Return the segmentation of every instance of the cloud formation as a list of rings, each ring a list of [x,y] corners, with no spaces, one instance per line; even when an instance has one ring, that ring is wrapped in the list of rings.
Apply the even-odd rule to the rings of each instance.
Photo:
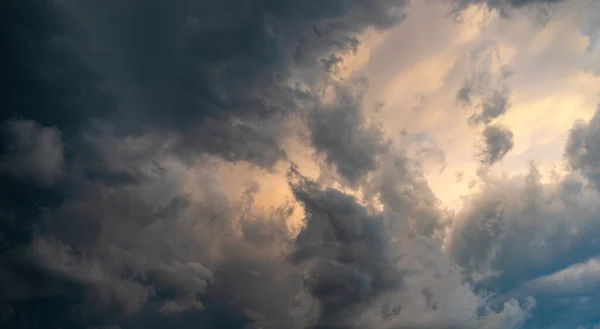
[[[600,141],[600,110],[597,110],[592,118],[589,122],[578,121],[570,131],[568,140],[565,149],[565,154],[572,169],[579,171],[590,180],[596,184],[600,184],[600,150],[597,145]]]
[[[358,179],[376,168],[378,156],[387,151],[387,146],[384,140],[383,133],[380,128],[372,124],[367,123],[362,108],[363,99],[361,90],[356,91],[360,86],[337,85],[334,91],[335,99],[332,104],[322,104],[310,113],[308,125],[311,133],[311,141],[317,152],[324,153],[328,165],[334,165],[341,175],[353,183]]]
[[[481,176],[481,187],[466,199],[463,209],[454,214],[440,202],[427,180],[424,160],[446,161],[440,144],[425,131],[407,136],[408,142],[397,144],[392,135],[374,122],[365,94],[368,84],[363,76],[341,73],[340,67],[359,52],[361,34],[368,30],[383,33],[402,26],[406,0],[225,1],[35,1],[4,1],[0,18],[7,32],[2,42],[12,51],[2,56],[2,101],[0,160],[0,324],[12,328],[135,328],[392,329],[508,329],[541,328],[553,322],[588,327],[600,322],[594,311],[600,300],[596,292],[598,199],[595,152],[598,116],[574,126],[565,150],[571,171],[552,182],[545,182],[535,165],[523,180]],[[471,126],[483,129],[484,147],[481,160],[489,166],[501,160],[513,147],[513,132],[497,122],[511,107],[504,66],[498,76],[491,76],[487,64],[497,50],[486,42],[473,53],[481,56],[456,99],[477,108]],[[275,180],[286,197],[273,197],[258,174],[245,181],[226,171],[244,165]],[[556,315],[539,316],[561,305],[558,297],[581,301],[566,308],[581,315],[575,320]],[[453,1],[460,6],[484,2],[492,9],[553,1]],[[329,180],[318,180],[314,167],[335,169]],[[292,142],[304,145],[308,157],[299,156]]]
[[[64,147],[60,132],[54,127],[42,127],[34,121],[17,120],[7,122],[4,127],[3,131],[6,136],[8,143],[5,157],[1,163],[0,168],[17,177],[34,179],[38,184],[48,185],[53,183],[62,173],[64,165]]]
[[[484,99],[481,105],[481,112],[473,114],[469,119],[472,124],[489,124],[493,120],[498,118],[505,114],[510,106],[506,89],[501,91],[495,91],[488,97]],[[462,89],[456,97],[464,97],[464,89]],[[468,98],[470,101],[470,96]]]
[[[513,139],[513,132],[500,125],[496,124],[494,125],[487,125],[483,131],[483,142],[484,144],[483,149],[479,155],[482,163],[486,165],[492,165],[502,159],[514,146]]]
[[[520,8],[525,6],[540,5],[554,5],[570,1],[568,0],[456,0],[460,8],[465,8],[473,4],[479,4],[484,3],[490,8],[492,8],[504,10],[516,8]]]
[[[8,41],[15,52],[6,63],[10,81],[15,84],[16,93],[3,95],[10,111],[46,126],[55,126],[70,139],[72,130],[80,132],[93,119],[107,119],[116,124],[117,133],[129,135],[150,131],[174,139],[174,149],[182,153],[193,152],[216,154],[232,161],[247,161],[269,167],[286,156],[276,139],[283,134],[271,125],[298,109],[296,103],[304,94],[290,80],[295,70],[303,70],[304,83],[314,84],[321,58],[337,52],[353,51],[359,42],[354,35],[370,26],[381,28],[389,27],[402,17],[396,13],[404,1],[354,1],[329,3],[285,1],[279,4],[251,5],[244,0],[216,5],[203,2],[193,4],[180,1],[173,4],[158,0],[150,2],[92,1],[62,2],[46,1],[33,11],[26,2],[8,4],[6,20],[13,33]],[[41,96],[28,100],[25,93],[37,93]]]

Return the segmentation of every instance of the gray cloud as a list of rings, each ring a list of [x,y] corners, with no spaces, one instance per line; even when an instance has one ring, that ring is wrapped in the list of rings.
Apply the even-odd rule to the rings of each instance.
[[[362,1],[336,2],[329,3],[285,1],[276,5],[269,2],[259,5],[245,1],[232,1],[218,5],[205,3],[191,4],[180,2],[174,4],[157,1],[141,12],[137,9],[143,2],[123,4],[117,0],[102,3],[88,2],[76,9],[81,19],[91,22],[90,32],[97,38],[99,46],[109,51],[90,59],[106,73],[110,82],[117,85],[134,107],[123,116],[130,117],[143,129],[176,130],[184,151],[193,150],[221,155],[229,160],[245,160],[268,166],[285,157],[276,140],[287,131],[276,132],[265,129],[261,122],[280,122],[282,117],[297,110],[298,90],[288,82],[296,69],[314,73],[303,76],[308,84],[316,78],[314,72],[319,72],[321,59],[334,53],[350,51],[356,48],[358,41],[353,35],[369,26],[389,27],[399,19],[390,9],[403,7],[403,1],[379,1],[366,3]],[[120,13],[107,21],[97,12]],[[236,120],[246,123],[237,126]]]
[[[472,115],[469,119],[469,122],[474,125],[479,124],[488,124],[493,120],[505,115],[510,105],[508,92],[505,88],[501,91],[495,91],[489,96],[483,99],[481,105],[481,111]],[[470,103],[470,96],[458,95],[457,97],[467,97]],[[459,95],[462,90],[462,88],[459,92]]]
[[[600,228],[598,224],[598,193],[589,187],[581,177],[569,175],[551,183],[543,183],[536,167],[532,166],[530,173],[524,178],[510,181],[488,178],[478,193],[467,199],[465,207],[459,214],[448,238],[448,253],[469,273],[474,286],[481,292],[492,288],[496,294],[494,303],[502,304],[506,299],[513,298],[519,299],[533,295],[537,303],[527,326],[552,328],[556,324],[577,326],[594,320],[597,313],[591,309],[599,300],[596,292],[592,289],[579,292],[575,289],[560,290],[559,283],[555,282],[552,289],[542,289],[538,280],[558,275],[564,270],[598,256],[596,235]],[[580,304],[580,298],[588,298],[589,303]],[[580,314],[576,319],[566,314]],[[561,307],[561,312],[554,311]],[[564,284],[569,284],[561,279]]]
[[[489,166],[501,160],[513,147],[513,133],[498,123],[492,123],[506,114],[510,107],[510,92],[505,80],[510,76],[510,71],[504,66],[496,43],[488,41],[479,45],[472,50],[470,56],[468,77],[464,84],[455,96],[459,106],[473,106],[477,109],[468,119],[468,123],[473,127],[484,125],[482,133],[483,146],[478,152],[479,160],[484,164]]]
[[[497,43],[492,41],[487,41],[478,45],[470,52],[468,76],[462,87],[458,90],[455,97],[459,105],[466,106],[475,106],[477,110],[469,119],[469,123],[473,125],[484,124],[488,124],[492,121],[501,117],[510,109],[510,91],[506,84],[506,80],[510,77],[511,73],[503,63],[498,47]]]
[[[12,88],[2,88],[3,122],[15,116],[24,119],[10,123],[1,151],[15,150],[6,158],[12,169],[0,172],[2,286],[15,287],[1,302],[13,311],[8,325],[16,328],[61,327],[97,327],[117,325],[121,328],[168,327],[240,328],[254,322],[265,328],[305,328],[318,316],[318,303],[304,290],[301,271],[286,258],[295,247],[285,222],[292,212],[285,204],[268,214],[251,211],[252,200],[230,200],[208,176],[201,183],[202,201],[192,200],[182,192],[189,164],[197,162],[198,155],[211,154],[230,162],[245,161],[268,169],[287,156],[281,146],[287,118],[301,110],[299,103],[317,97],[290,81],[310,86],[326,76],[327,59],[357,50],[356,35],[368,27],[387,28],[401,20],[404,1],[294,1],[253,3],[241,0],[224,3],[155,1],[45,2],[9,1],[1,17],[8,28],[7,47],[14,50],[2,62],[2,83]],[[64,173],[59,186],[34,186],[16,179],[16,167],[49,182]],[[358,111],[351,112],[349,134],[363,121]],[[21,160],[42,160],[33,167],[11,166]],[[369,147],[369,131],[366,141],[358,137],[358,146]],[[348,173],[366,168],[352,164]]]
[[[3,128],[3,132],[8,140],[6,147],[7,149],[5,155],[0,163],[0,169],[4,170],[17,177],[34,180],[37,184],[48,185],[53,183],[63,172],[65,164],[64,157],[64,147],[60,131],[54,127],[43,127],[35,122],[26,120],[14,120],[6,122]]]
[[[600,142],[600,110],[599,108],[589,122],[580,121],[576,123],[569,133],[569,137],[565,146],[565,155],[572,169],[579,171],[596,185],[600,184],[600,149],[598,146]]]
[[[121,137],[150,132],[174,139],[173,151],[186,156],[191,152],[217,154],[231,161],[246,161],[268,167],[286,157],[277,140],[287,132],[281,125],[285,117],[298,110],[297,99],[306,96],[288,81],[299,71],[305,83],[311,83],[325,73],[320,61],[336,53],[352,51],[359,45],[355,35],[369,26],[386,29],[399,21],[402,15],[397,11],[405,5],[403,0],[329,2],[325,3],[288,1],[255,5],[243,0],[232,1],[218,5],[206,3],[168,2],[156,0],[151,2],[87,1],[56,3],[48,1],[34,10],[24,3],[15,4],[6,18],[7,23],[23,32],[8,39],[16,53],[6,64],[7,78],[18,92],[3,95],[9,113],[17,113],[44,126],[54,126],[64,133],[65,140],[77,139],[82,130],[86,130],[91,119],[109,120],[116,126],[115,130]],[[27,101],[27,93],[41,96]],[[33,23],[21,28],[27,20]]]
[[[336,190],[323,188],[305,178],[292,168],[290,178],[295,197],[304,205],[306,216],[306,225],[296,240],[292,259],[295,264],[308,266],[304,281],[309,292],[320,304],[320,312],[312,328],[377,328],[381,327],[414,328],[511,328],[521,323],[524,318],[520,315],[508,314],[508,307],[497,312],[487,310],[477,316],[477,310],[482,306],[482,302],[463,281],[460,271],[440,250],[435,240],[425,237],[418,232],[411,232],[401,225],[406,219],[393,212],[373,212],[357,203],[354,198]],[[526,314],[519,304],[515,302],[515,309]],[[459,300],[461,310],[454,307]]]
[[[47,300],[75,299],[76,303],[63,304],[59,311],[44,317],[46,323],[71,323],[97,326],[114,324],[124,328],[146,327],[149,321],[160,327],[172,325],[236,328],[251,324],[267,328],[318,328],[337,326],[351,328],[374,327],[395,323],[400,327],[445,327],[476,328],[505,313],[490,312],[477,317],[476,312],[483,302],[462,281],[461,273],[440,250],[436,241],[420,235],[418,228],[406,232],[402,222],[418,227],[424,210],[410,205],[410,196],[390,194],[388,200],[403,200],[406,208],[374,213],[351,196],[334,189],[323,188],[292,169],[289,179],[295,198],[304,207],[305,225],[297,237],[293,238],[284,222],[292,213],[285,205],[267,213],[257,211],[251,204],[258,185],[250,184],[242,199],[234,200],[224,195],[208,173],[196,183],[202,184],[201,199],[178,193],[181,189],[176,169],[170,166],[163,177],[116,189],[97,182],[85,182],[78,190],[82,193],[72,196],[41,223],[42,232],[22,252],[3,262],[0,277],[2,285],[16,287],[15,293],[3,296],[15,308],[14,327],[36,328],[18,321],[34,316],[35,308],[29,304],[43,297]],[[457,299],[464,301],[461,311],[453,307]],[[175,189],[173,193],[152,193]],[[414,304],[414,300],[423,300],[424,304]],[[216,320],[213,316],[223,317],[229,320]]]
[[[505,10],[513,8],[518,8],[526,6],[537,5],[554,5],[570,1],[568,0],[451,0],[457,2],[458,9],[463,9],[473,4],[483,3],[487,4],[491,8]]]
[[[64,142],[72,149],[64,161],[77,163],[72,169],[83,179],[100,180],[110,185],[138,183],[160,171],[149,159],[162,157],[169,152],[184,158],[193,158],[189,151],[214,154],[231,161],[247,161],[268,168],[286,156],[275,136],[287,132],[281,120],[296,109],[295,98],[308,96],[289,83],[295,69],[308,82],[322,70],[321,59],[334,53],[355,49],[358,42],[354,35],[369,26],[385,28],[396,22],[400,16],[389,9],[403,7],[403,1],[301,2],[287,1],[276,4],[268,2],[258,6],[245,1],[233,1],[219,5],[206,3],[166,2],[158,1],[123,3],[119,1],[44,2],[35,6],[25,1],[11,1],[3,12],[3,20],[11,32],[5,40],[14,51],[3,62],[3,84],[12,86],[10,92],[3,88],[2,101],[8,115],[15,113],[44,127],[42,132],[60,131]],[[2,198],[6,208],[14,208],[32,201],[20,198],[28,188],[5,175],[1,185],[14,188]],[[56,200],[49,197],[35,200],[53,207]],[[99,120],[106,129],[94,129]],[[21,209],[11,209],[11,213],[21,214]]]
[[[469,105],[472,103],[472,87],[466,84],[462,86],[456,94],[456,99],[459,104],[464,106]]]
[[[268,328],[292,327],[295,322],[288,313],[288,308],[295,294],[301,287],[300,274],[293,271],[280,253],[291,247],[283,220],[291,213],[284,208],[258,221],[257,214],[238,211],[247,204],[237,204],[205,183],[203,192],[206,196],[202,202],[194,203],[177,193],[151,194],[154,189],[174,189],[170,184],[177,184],[172,173],[167,175],[167,183],[149,182],[115,190],[98,183],[89,183],[79,188],[80,195],[71,197],[45,221],[39,224],[45,233],[35,238],[25,251],[3,262],[1,279],[3,286],[15,287],[15,292],[4,296],[4,303],[19,303],[15,309],[20,317],[32,317],[35,310],[26,306],[41,297],[49,299],[73,298],[78,302],[65,304],[58,315],[46,317],[46,321],[57,325],[71,321],[84,324],[104,324],[117,323],[123,327],[146,327],[142,324],[129,323],[127,318],[164,317],[181,316],[198,313],[204,326],[212,327],[220,323],[210,318],[219,304],[218,300],[231,298],[233,303],[224,311],[237,313],[245,323],[258,321]],[[238,235],[235,224],[241,214],[243,218],[243,235]],[[264,314],[263,320],[245,314],[247,308],[251,314]],[[15,327],[36,327],[15,321]],[[183,316],[181,326],[193,324]]]
[[[6,163],[18,163],[18,159],[45,159],[32,168],[24,167],[26,174],[48,182],[42,186],[21,181],[13,169],[0,172],[0,286],[9,287],[0,299],[4,322],[11,328],[319,328],[519,328],[534,305],[527,299],[504,299],[500,305],[489,306],[462,273],[475,274],[487,269],[486,257],[497,251],[471,223],[452,232],[475,231],[477,250],[454,241],[450,257],[440,248],[449,217],[427,184],[420,165],[386,143],[386,137],[364,117],[361,94],[340,85],[334,103],[319,103],[319,96],[299,85],[322,86],[326,74],[335,74],[341,53],[353,53],[358,45],[356,34],[368,27],[387,28],[401,20],[404,1],[229,1],[223,2],[151,1],[8,2],[1,15],[8,28],[7,48],[13,49],[1,64],[3,69],[1,98],[8,135],[2,141],[3,150],[14,150]],[[362,199],[317,184],[293,169],[288,178],[295,202],[264,210],[253,204],[259,185],[250,182],[241,199],[226,195],[207,163],[198,169],[199,155],[216,155],[226,162],[244,161],[268,169],[287,157],[282,145],[288,116],[298,113],[307,117],[314,147],[337,172],[365,193]],[[525,256],[514,261],[503,256],[489,268],[504,270],[509,281],[498,285],[503,289],[516,281],[569,264],[576,249],[593,246],[589,234],[568,240],[549,223],[557,249],[545,249],[548,262]],[[464,214],[467,223],[477,222],[497,196],[484,194],[471,203],[472,215]],[[297,236],[287,227],[297,202],[301,207],[303,226]],[[580,204],[578,185],[564,183],[563,202]],[[509,249],[531,239],[530,230],[516,230]],[[530,259],[533,266],[520,276],[516,269]],[[585,221],[589,233],[596,227]]]
[[[491,125],[487,125],[483,131],[482,135],[483,137],[483,148],[479,154],[480,161],[486,165],[492,165],[502,159],[514,146],[512,131],[498,124]]]
[[[322,309],[314,328],[343,327],[351,327],[355,317],[364,311],[365,307],[386,290],[397,288],[401,283],[401,275],[391,265],[389,252],[381,218],[373,218],[351,197],[334,190],[321,190],[318,186],[302,177],[296,172],[292,172],[298,182],[293,187],[295,196],[304,206],[307,213],[306,227],[298,237],[292,258],[294,263],[309,263],[309,273],[307,279],[307,287],[312,296],[319,301]]]
[[[447,214],[425,179],[420,164],[410,160],[406,156],[392,153],[387,155],[380,168],[365,187],[365,192],[369,198],[378,199],[384,207],[387,214],[395,219],[394,224],[398,229],[408,231],[410,235],[433,237],[440,233],[446,224]]]
[[[531,318],[526,324],[531,327],[558,328],[566,326],[577,327],[598,323],[596,308],[600,301],[596,280],[589,279],[595,276],[598,253],[596,236],[600,228],[598,224],[598,195],[596,178],[593,174],[593,165],[594,126],[598,116],[596,115],[588,122],[577,122],[572,129],[565,148],[566,158],[573,171],[560,178],[543,183],[539,172],[534,164],[525,179],[501,180],[490,177],[485,178],[480,192],[467,199],[464,209],[459,214],[449,237],[448,250],[452,258],[470,273],[474,286],[484,290],[492,288],[497,294],[495,303],[501,303],[509,298],[521,298],[532,295],[536,297],[536,305]],[[559,307],[562,311],[556,312]]]
[[[582,254],[572,260],[573,254],[579,253],[592,240],[587,240],[589,231],[582,231],[578,234],[566,235],[564,233],[582,225],[591,225],[588,230],[594,226],[591,214],[595,208],[592,203],[580,203],[586,201],[586,195],[579,180],[566,180],[555,186],[546,186],[541,183],[538,171],[534,166],[525,180],[525,185],[508,182],[489,181],[483,188],[481,194],[475,195],[469,199],[454,228],[450,245],[450,252],[461,265],[471,270],[476,276],[475,280],[491,285],[490,281],[507,286],[507,290],[516,286],[518,282],[554,272],[557,268],[563,268],[571,264],[559,262],[577,262],[577,259],[585,259],[586,255]],[[527,249],[529,253],[516,250]]]
[[[364,116],[362,91],[357,92],[346,86],[335,86],[335,100],[332,105],[322,104],[309,114],[308,125],[311,132],[311,140],[317,152],[323,153],[328,164],[334,166],[341,175],[353,183],[358,179],[376,168],[378,156],[387,151],[387,145],[384,139],[383,133],[380,128],[372,124],[367,123]]]

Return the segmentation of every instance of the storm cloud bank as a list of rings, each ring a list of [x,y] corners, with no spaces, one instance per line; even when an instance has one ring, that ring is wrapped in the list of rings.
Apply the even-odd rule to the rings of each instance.
[[[595,147],[598,119],[575,125],[565,150],[572,170],[558,182],[543,184],[534,166],[524,183],[488,180],[457,215],[447,210],[431,190],[419,163],[394,146],[380,126],[371,122],[364,110],[363,79],[333,79],[336,66],[357,52],[360,34],[368,29],[384,30],[402,23],[404,0],[226,1],[8,1],[1,3],[2,43],[9,52],[2,53],[0,150],[0,324],[12,328],[264,328],[332,329],[353,328],[522,329],[536,313],[556,306],[552,297],[535,298],[538,287],[570,267],[587,263],[595,257],[598,205]],[[216,171],[236,164],[283,177],[290,200],[266,207],[256,201],[262,185],[250,180],[240,194],[231,193]],[[507,111],[506,94],[500,92],[485,101],[473,122],[485,126],[486,164],[496,163],[512,148],[512,132],[491,123]],[[306,143],[314,159],[333,170],[338,185],[319,183],[291,162],[290,139]],[[572,323],[578,325],[600,321],[592,311]],[[456,96],[467,103],[471,98],[467,87]],[[587,294],[589,305],[599,305],[598,294]],[[523,1],[501,2],[519,7]],[[494,9],[500,2],[486,1]]]

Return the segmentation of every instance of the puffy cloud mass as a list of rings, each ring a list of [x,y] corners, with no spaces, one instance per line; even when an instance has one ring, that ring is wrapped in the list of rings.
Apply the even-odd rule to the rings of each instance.
[[[362,329],[479,329],[594,328],[600,321],[597,311],[600,301],[598,275],[599,191],[599,109],[591,119],[575,123],[565,144],[566,171],[548,180],[533,163],[524,177],[496,176],[490,169],[518,145],[509,126],[498,122],[512,110],[512,95],[506,66],[493,67],[500,50],[496,43],[482,42],[470,55],[470,71],[460,89],[448,95],[463,106],[446,110],[474,111],[464,116],[467,129],[482,129],[483,146],[478,158],[490,171],[481,175],[460,210],[452,210],[441,202],[430,184],[425,159],[447,164],[444,142],[427,131],[412,133],[389,131],[376,119],[383,103],[371,104],[369,75],[354,60],[364,55],[363,41],[371,32],[383,38],[400,30],[411,5],[405,0],[119,1],[6,0],[0,7],[5,52],[2,56],[0,134],[0,326],[27,329],[41,328]],[[561,1],[451,1],[443,2],[447,16],[481,6],[490,11],[546,7]],[[410,129],[412,122],[400,115],[397,120]]]
[[[502,159],[514,146],[513,137],[513,132],[502,126],[497,124],[495,125],[487,125],[483,131],[484,145],[480,155],[482,163],[489,165],[493,164]]]
[[[576,123],[570,132],[566,147],[565,153],[572,168],[579,171],[595,184],[600,184],[600,169],[598,166],[600,163],[600,151],[596,145],[600,139],[600,109],[589,122],[584,122],[580,121]]]

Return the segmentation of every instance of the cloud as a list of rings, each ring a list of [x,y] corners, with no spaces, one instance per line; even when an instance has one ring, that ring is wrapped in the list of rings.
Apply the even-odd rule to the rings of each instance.
[[[596,115],[588,122],[579,121],[573,127],[565,148],[566,158],[572,170],[549,181],[544,179],[536,166],[532,165],[527,177],[510,180],[485,177],[479,190],[467,199],[464,207],[458,215],[447,241],[447,249],[452,258],[469,272],[476,290],[494,289],[497,294],[492,304],[502,304],[507,298],[520,300],[529,296],[535,296],[536,304],[527,323],[527,328],[546,327],[550,328],[591,326],[599,320],[594,309],[598,306],[597,282],[591,278],[595,275],[598,254],[595,247],[598,242],[595,236],[598,231],[598,195],[595,178],[590,172],[593,161],[585,147],[593,145],[593,127]],[[559,307],[561,312],[554,312]]]
[[[513,147],[513,132],[498,124],[487,125],[482,132],[484,145],[483,149],[479,154],[481,162],[486,165],[492,165],[502,159]]]
[[[580,172],[589,179],[596,184],[600,184],[600,149],[596,146],[600,141],[600,110],[599,108],[589,122],[578,121],[570,131],[568,139],[565,148],[565,155],[571,168]]]
[[[481,105],[481,112],[472,115],[469,119],[470,123],[475,125],[478,124],[489,124],[491,121],[500,117],[506,113],[510,105],[508,97],[508,90],[503,90],[501,91],[494,91],[491,96],[484,99]]]
[[[483,101],[480,107],[485,107],[485,103],[495,103],[499,101],[498,97],[504,93],[496,91],[506,83],[506,80],[511,74],[507,67],[500,50],[500,46],[497,41],[491,40],[486,40],[477,44],[469,53],[467,78],[458,92],[456,96],[458,101],[465,102],[469,105],[473,97],[486,97],[490,99],[489,101]]]
[[[472,92],[472,88],[468,85],[463,85],[456,94],[456,100],[462,105],[468,105],[472,103],[472,98],[471,94]]]
[[[317,152],[323,153],[328,164],[334,166],[341,175],[353,183],[366,174],[376,169],[378,156],[387,151],[387,146],[381,129],[375,125],[367,122],[363,110],[363,92],[358,87],[338,85],[334,87],[335,99],[331,104],[322,104],[310,113],[308,126],[311,133],[311,141]],[[352,89],[359,89],[358,91]]]
[[[419,160],[424,165],[428,162],[430,162],[441,167],[440,171],[443,171],[446,164],[445,154],[439,143],[431,135],[425,131],[415,133],[406,135],[407,141],[407,152],[410,158]]]
[[[566,326],[576,327],[580,326],[589,328],[598,321],[598,313],[594,311],[600,301],[598,293],[598,258],[593,258],[588,261],[573,265],[567,268],[546,276],[540,277],[526,283],[512,295],[525,294],[536,294],[538,303],[536,312],[542,316],[532,319],[531,326],[556,328],[556,323]],[[561,307],[564,311],[559,314],[552,314],[552,310]],[[572,316],[577,313],[577,317]]]
[[[510,107],[510,92],[507,86],[507,81],[511,74],[503,62],[499,46],[496,42],[488,41],[478,45],[470,52],[468,77],[455,96],[459,105],[466,106],[476,106],[476,111],[467,119],[471,127],[484,126],[482,133],[483,146],[478,155],[480,162],[488,166],[492,165],[501,160],[514,146],[513,132],[501,124],[492,123],[505,115]]]
[[[315,96],[290,81],[298,80],[305,86],[326,76],[321,60],[337,53],[352,52],[358,45],[357,35],[368,27],[387,28],[401,20],[404,1],[297,2],[267,3],[257,6],[241,0],[218,5],[206,2],[157,2],[45,2],[10,1],[1,14],[9,32],[5,40],[13,51],[3,62],[3,85],[11,85],[11,92],[2,91],[3,122],[13,117],[24,118],[7,124],[9,146],[14,146],[1,177],[1,245],[3,253],[24,248],[36,257],[20,259],[27,273],[37,273],[35,279],[17,284],[21,275],[14,262],[3,261],[3,282],[19,287],[7,303],[20,302],[14,326],[35,328],[36,324],[18,322],[19,317],[29,318],[38,302],[37,287],[58,309],[45,315],[50,323],[86,323],[106,325],[124,321],[125,314],[145,314],[149,321],[156,320],[156,314],[178,314],[183,322],[188,321],[183,314],[205,309],[195,322],[202,326],[219,325],[214,315],[227,314],[239,326],[266,312],[271,327],[290,327],[295,322],[287,312],[301,278],[294,272],[288,276],[281,256],[252,254],[254,247],[266,254],[290,234],[284,224],[274,225],[261,224],[257,219],[242,222],[243,240],[214,242],[215,236],[239,234],[234,224],[243,213],[227,203],[229,198],[201,183],[207,202],[192,202],[185,196],[184,185],[191,166],[211,154],[231,162],[245,161],[268,169],[287,157],[282,145],[286,129],[286,120],[301,109],[298,103]],[[198,230],[177,220],[184,213],[205,223],[215,219],[214,232],[203,237],[194,235]],[[60,185],[47,190],[15,179],[17,170],[48,185],[65,172]],[[215,275],[215,284],[196,270],[200,265]],[[237,274],[247,262],[253,269],[251,274]],[[289,217],[289,209],[280,208],[273,216]],[[34,246],[53,246],[47,254]],[[227,304],[227,297],[236,299],[234,307]],[[222,253],[227,255],[212,256],[207,249]],[[255,284],[280,281],[279,285]]]
[[[402,21],[406,1],[227,1],[223,3],[151,0],[153,1],[44,1],[34,7],[31,1],[9,1],[2,13],[11,52],[2,63],[7,90],[2,89],[3,127],[0,202],[0,286],[8,287],[0,299],[2,321],[12,328],[299,328],[457,328],[516,329],[525,326],[538,309],[554,305],[538,290],[520,290],[522,282],[537,282],[594,257],[597,193],[580,178],[569,176],[554,184],[544,185],[533,169],[524,187],[489,179],[480,193],[473,195],[457,218],[442,205],[424,177],[423,159],[445,160],[442,149],[427,131],[409,136],[408,145],[396,145],[368,115],[363,80],[340,75],[339,66],[359,48],[359,34],[370,28],[383,31]],[[508,95],[495,85],[478,94],[477,81],[487,81],[483,72],[460,98],[481,102],[478,124],[485,124],[486,161],[490,164],[500,160],[512,146],[512,133],[493,123],[508,110]],[[308,132],[306,149],[315,157],[302,161],[334,168],[339,176],[319,183],[311,177],[320,175],[289,164],[298,154],[287,142],[305,128]],[[259,181],[263,176],[288,183],[275,192]],[[246,181],[224,169],[249,167]],[[588,125],[580,135],[590,136]],[[258,203],[259,195],[271,201]]]
[[[468,77],[456,94],[456,99],[459,104],[463,106],[475,106],[478,110],[468,118],[470,125],[488,124],[506,114],[510,107],[510,91],[506,84],[512,73],[507,67],[502,57],[499,44],[492,41],[488,41],[478,44],[469,54]]]
[[[5,171],[14,176],[33,180],[37,183],[43,185],[49,185],[55,182],[63,172],[65,164],[64,157],[64,147],[60,132],[54,127],[43,127],[35,122],[26,120],[13,120],[5,123],[3,131],[8,140],[5,155],[0,164],[0,168]]]
[[[33,10],[24,2],[11,4],[11,14],[7,13],[6,21],[20,31],[9,39],[15,55],[7,63],[8,78],[18,92],[5,96],[9,111],[46,126],[57,126],[67,140],[74,138],[94,119],[110,120],[119,134],[129,136],[151,131],[166,138],[174,138],[174,152],[199,152],[219,155],[231,161],[247,161],[269,168],[286,157],[278,140],[286,131],[273,122],[283,123],[285,117],[298,110],[297,100],[305,96],[289,81],[301,69],[306,83],[314,82],[321,74],[320,60],[335,53],[351,51],[359,44],[355,35],[370,26],[381,28],[390,27],[400,19],[404,1],[378,1],[367,4],[361,1],[328,4],[287,1],[277,5],[269,3],[252,7],[244,1],[233,1],[227,5],[216,5],[202,2],[191,4],[181,1],[172,4],[157,0],[150,3],[110,1],[99,3],[91,1],[57,3],[48,1]],[[26,94],[40,94],[35,99],[26,101]],[[137,10],[142,4],[146,10]]]
[[[453,230],[450,250],[459,263],[491,280],[498,276],[532,276],[548,274],[554,271],[554,266],[565,268],[555,263],[560,259],[576,263],[578,259],[585,259],[589,253],[581,253],[587,244],[593,242],[587,234],[595,227],[593,214],[595,193],[586,189],[581,181],[573,177],[568,177],[554,185],[545,185],[540,182],[540,174],[534,165],[526,178],[524,184],[491,180],[482,188],[482,192],[469,199]],[[545,273],[529,274],[526,268],[522,268],[520,264],[528,264],[527,268],[552,266],[549,270],[537,269]],[[522,253],[514,254],[516,246],[529,246],[530,253]],[[478,248],[463,249],[468,245],[477,245]],[[517,281],[501,280],[504,284]],[[547,257],[553,258],[555,262],[548,262]]]
[[[320,186],[292,169],[289,178],[294,197],[303,206],[305,224],[297,236],[291,234],[284,223],[291,213],[286,207],[265,213],[253,207],[252,195],[258,191],[256,184],[250,184],[242,199],[235,200],[223,194],[218,184],[210,184],[210,172],[200,179],[204,189],[190,194],[151,194],[152,190],[171,189],[170,184],[182,184],[175,166],[171,165],[159,181],[151,180],[116,190],[99,182],[85,182],[79,195],[71,197],[42,223],[42,232],[24,250],[3,263],[1,279],[3,285],[15,287],[16,294],[5,295],[15,312],[9,323],[17,327],[36,327],[18,320],[31,317],[35,309],[32,303],[42,297],[56,303],[56,312],[39,316],[47,323],[66,323],[96,325],[118,324],[122,328],[146,327],[150,321],[159,327],[173,325],[185,327],[193,325],[239,328],[250,322],[265,328],[299,328],[338,325],[350,327],[355,320],[367,327],[390,325],[444,327],[450,322],[461,328],[475,328],[502,314],[489,310],[486,316],[475,315],[483,302],[463,281],[461,273],[441,251],[436,241],[402,229],[398,222],[418,220],[395,218],[404,213],[372,212],[353,197],[337,190]],[[406,203],[406,213],[418,215],[421,210],[410,206],[408,196],[394,195]],[[457,298],[470,306],[455,308]]]
[[[380,218],[370,218],[365,209],[349,196],[334,190],[323,190],[294,171],[291,171],[291,179],[299,181],[293,185],[294,195],[304,206],[307,214],[305,227],[298,237],[292,259],[294,263],[309,263],[309,274],[306,280],[308,290],[314,298],[318,300],[322,307],[315,327],[350,327],[355,316],[363,312],[365,307],[385,291],[397,288],[402,276],[391,266],[388,252],[387,239],[384,235]]]
[[[19,317],[29,318],[36,311],[31,304],[43,297],[50,301],[68,298],[56,314],[41,317],[50,323],[106,324],[115,323],[127,327],[145,327],[143,318],[179,316],[173,320],[185,327],[195,323],[188,317],[199,312],[199,324],[211,327],[219,324],[211,317],[223,312],[238,313],[238,321],[252,322],[254,318],[245,314],[245,308],[252,309],[254,314],[266,314],[265,327],[292,327],[293,321],[287,311],[295,292],[301,288],[300,274],[292,271],[279,253],[289,248],[288,233],[282,221],[290,215],[288,210],[275,211],[261,222],[255,217],[259,214],[239,211],[249,201],[233,202],[216,189],[211,193],[208,185],[204,185],[204,201],[190,202],[192,197],[148,194],[155,188],[169,188],[167,183],[149,182],[115,190],[100,183],[85,182],[78,190],[85,193],[71,197],[57,209],[48,214],[49,219],[38,224],[44,233],[35,237],[32,243],[3,263],[2,285],[15,287],[14,293],[5,295],[4,303],[15,305],[16,317],[12,323],[17,327],[36,327],[19,322]],[[237,216],[243,216],[241,233],[236,229]],[[233,298],[234,305],[218,306],[228,298]],[[176,185],[171,173],[166,178]]]
[[[295,197],[304,205],[306,216],[306,225],[296,240],[292,259],[295,263],[308,265],[305,280],[309,292],[319,303],[321,309],[313,328],[339,327],[343,328],[360,327],[388,328],[421,327],[441,328],[452,327],[470,328],[481,327],[500,328],[493,319],[503,314],[489,310],[478,316],[477,312],[483,301],[464,284],[459,270],[440,250],[435,241],[410,232],[396,226],[394,214],[370,213],[352,197],[333,189],[325,189],[308,180],[292,168],[290,178]],[[455,308],[457,299],[461,301],[460,306]],[[519,303],[511,302],[520,311]],[[515,320],[512,315],[505,318]],[[511,322],[503,322],[505,326]]]
[[[468,7],[470,5],[475,4],[484,3],[491,8],[505,10],[513,8],[518,8],[526,6],[537,5],[554,5],[559,4],[564,2],[568,2],[568,0],[452,0],[457,2],[459,9],[463,9]]]

